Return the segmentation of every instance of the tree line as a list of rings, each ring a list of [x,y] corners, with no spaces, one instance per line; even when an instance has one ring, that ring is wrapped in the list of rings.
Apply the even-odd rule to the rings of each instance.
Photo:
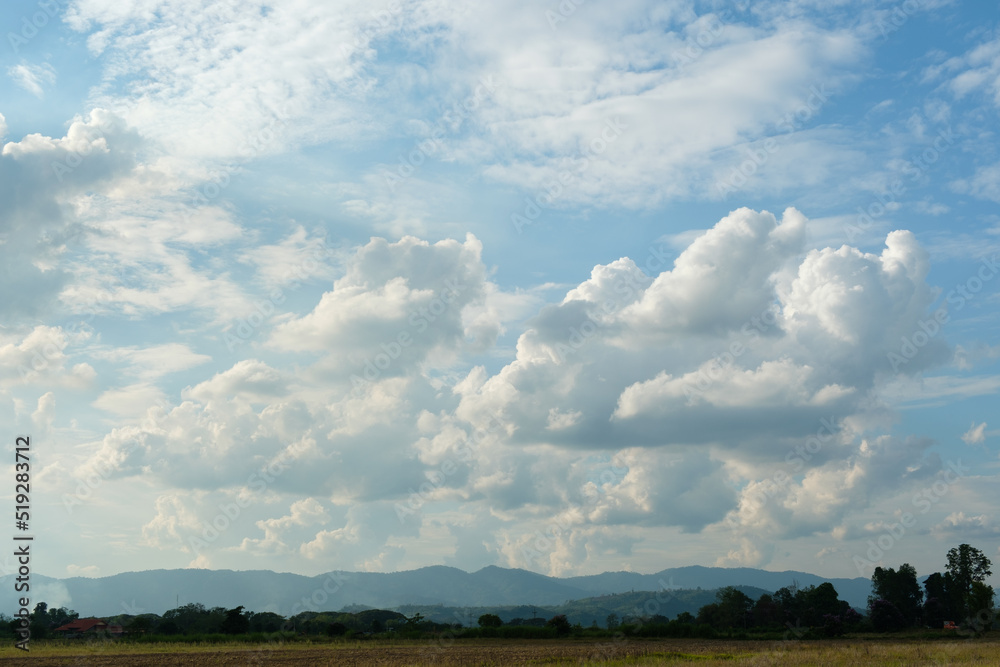
[[[948,551],[944,571],[930,574],[920,587],[915,568],[904,562],[898,569],[875,567],[865,616],[850,606],[829,582],[801,588],[794,584],[753,599],[738,587],[730,586],[717,590],[715,602],[701,606],[696,615],[684,611],[671,620],[661,615],[619,618],[616,613],[608,614],[605,627],[573,625],[562,613],[549,618],[516,618],[506,623],[496,614],[481,614],[476,628],[460,628],[460,624],[433,622],[416,613],[410,617],[395,611],[373,609],[333,612],[303,612],[287,618],[275,613],[246,611],[242,605],[231,609],[190,603],[162,614],[119,615],[104,619],[110,625],[121,625],[126,637],[139,639],[207,637],[260,639],[277,633],[290,639],[301,635],[352,638],[387,636],[418,638],[457,629],[466,637],[534,638],[572,636],[621,636],[709,637],[780,633],[787,638],[839,636],[849,632],[891,632],[920,627],[943,628],[948,624],[978,632],[992,628],[994,621],[994,589],[984,582],[992,573],[990,559],[979,549],[963,544]],[[36,605],[30,620],[31,636],[36,639],[51,637],[55,629],[80,617],[66,607],[50,608],[42,601]],[[20,621],[0,614],[0,622],[8,622],[13,636]]]
[[[872,577],[872,593],[868,601],[868,615],[874,629],[880,633],[922,626],[940,628],[949,622],[978,631],[991,628],[994,621],[994,589],[984,582],[992,573],[990,560],[982,551],[967,544],[948,550],[945,571],[933,573],[925,579],[922,591],[914,567],[905,562],[897,569],[876,567]]]

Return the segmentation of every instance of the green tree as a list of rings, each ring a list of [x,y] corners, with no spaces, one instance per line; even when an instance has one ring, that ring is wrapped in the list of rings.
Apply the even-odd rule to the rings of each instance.
[[[947,553],[947,571],[952,577],[961,604],[960,615],[964,618],[976,613],[978,609],[973,608],[971,597],[974,583],[983,583],[987,577],[992,575],[990,559],[980,550],[963,543],[959,547],[953,548]]]
[[[725,619],[721,611],[721,606],[717,603],[710,603],[699,608],[695,621],[699,625],[708,625],[714,628],[724,627]]]
[[[125,627],[124,629],[127,635],[132,636],[140,636],[149,633],[152,628],[152,623],[151,618],[147,615],[140,615],[132,618]]]
[[[273,612],[249,612],[248,615],[250,623],[250,631],[255,632],[276,632],[281,630],[286,618]]]
[[[47,603],[43,602],[38,602],[30,616],[30,630],[32,639],[43,639],[48,637],[50,628]]]
[[[65,607],[53,608],[49,607],[47,612],[49,627],[54,628],[59,627],[77,619],[79,615],[76,611],[69,610]]]
[[[619,623],[619,618],[617,614],[612,612],[606,618],[606,626],[608,630],[613,630],[618,627]]]
[[[895,608],[903,619],[904,627],[909,627],[919,624],[922,614],[923,593],[917,581],[916,569],[905,562],[898,571],[891,568],[876,567],[872,577],[872,593],[869,599],[869,610],[871,614],[873,603],[879,600],[887,601]]]
[[[869,602],[869,617],[872,623],[874,629],[878,632],[891,632],[901,630],[907,627],[907,622],[896,606],[884,598],[879,598]]]
[[[982,582],[974,581],[969,597],[969,611],[968,622],[978,633],[992,628],[994,613],[994,588]]]
[[[492,627],[490,628],[503,626],[502,620],[497,614],[483,614],[478,619],[478,625],[483,628]]]
[[[243,612],[244,606],[240,606],[225,611],[225,618],[221,624],[221,629],[224,634],[245,634],[249,631],[250,625],[249,615]]]
[[[160,628],[163,633],[173,632],[184,634],[194,634],[220,631],[220,627],[214,627],[214,617],[218,615],[218,625],[221,626],[221,622],[225,617],[225,609],[219,608],[207,609],[202,603],[189,603],[177,608],[166,611],[163,615],[163,621],[171,624]]]
[[[558,636],[564,636],[569,634],[572,628],[568,620],[565,615],[560,614],[553,617],[547,621],[546,626],[554,628]]]
[[[753,606],[753,600],[740,590],[732,586],[728,586],[718,590],[716,596],[722,627],[731,628],[747,628],[749,621],[750,613]]]
[[[941,628],[945,621],[957,621],[962,618],[961,613],[962,604],[960,594],[951,574],[947,572],[943,574],[935,572],[928,576],[924,581],[925,599],[923,610],[924,625],[934,628]]]
[[[770,594],[765,593],[755,602],[751,614],[754,626],[764,628],[778,628],[782,626],[783,620],[783,613],[781,607]]]

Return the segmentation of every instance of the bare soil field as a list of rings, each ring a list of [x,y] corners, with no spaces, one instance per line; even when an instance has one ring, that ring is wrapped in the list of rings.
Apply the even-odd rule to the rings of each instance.
[[[197,666],[206,665],[256,666],[329,665],[364,667],[386,666],[463,665],[491,666],[523,665],[672,665],[694,663],[704,666],[733,665],[777,666],[820,665],[827,667],[846,665],[1000,665],[1000,640],[918,641],[875,641],[857,640],[776,642],[666,639],[662,640],[597,641],[483,640],[456,641],[444,646],[430,642],[369,642],[346,644],[300,644],[245,646],[87,644],[78,646],[51,646],[40,643],[27,655],[8,646],[0,648],[0,665],[134,667],[145,665]]]

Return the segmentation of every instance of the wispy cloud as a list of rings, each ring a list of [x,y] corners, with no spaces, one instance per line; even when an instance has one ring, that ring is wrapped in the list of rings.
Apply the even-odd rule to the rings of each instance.
[[[54,85],[56,81],[56,70],[47,63],[40,65],[34,65],[22,62],[22,63],[8,67],[7,74],[17,85],[40,99],[44,98],[45,87]]]

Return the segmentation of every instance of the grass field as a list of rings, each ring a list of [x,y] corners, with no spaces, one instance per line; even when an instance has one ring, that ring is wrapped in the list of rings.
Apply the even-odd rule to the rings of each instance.
[[[878,640],[789,641],[785,642],[674,639],[609,642],[561,640],[459,640],[444,646],[427,641],[378,641],[332,644],[299,643],[279,645],[159,645],[97,642],[82,644],[36,642],[28,656],[7,644],[0,649],[0,664],[46,666],[57,666],[224,665],[286,666],[291,665],[332,665],[361,667],[427,665],[467,665],[490,666],[513,665],[674,665],[691,663],[703,666],[768,665],[837,667],[847,665],[1000,665],[1000,639],[946,641]]]

